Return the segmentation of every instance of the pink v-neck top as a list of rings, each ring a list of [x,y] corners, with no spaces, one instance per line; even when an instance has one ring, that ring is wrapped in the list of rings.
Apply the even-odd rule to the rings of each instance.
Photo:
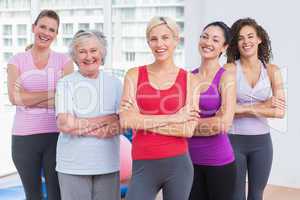
[[[8,64],[15,65],[19,72],[20,76],[19,76],[21,87],[26,90],[30,92],[37,92],[55,90],[58,79],[62,76],[63,68],[68,61],[70,60],[65,54],[52,51],[50,53],[48,62],[44,69],[37,69],[33,61],[31,50],[25,52],[19,53],[14,56],[9,60]],[[16,111],[12,130],[12,134],[17,135],[30,135],[44,133],[55,132],[59,132],[56,125],[55,112],[53,108],[31,108],[23,106],[16,106]]]

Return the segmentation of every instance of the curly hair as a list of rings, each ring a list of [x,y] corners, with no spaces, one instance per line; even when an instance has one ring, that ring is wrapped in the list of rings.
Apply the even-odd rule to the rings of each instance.
[[[240,59],[240,53],[238,47],[238,41],[240,30],[245,26],[250,26],[254,28],[258,37],[260,38],[262,42],[258,45],[258,57],[261,61],[265,63],[269,63],[270,59],[273,57],[272,53],[271,42],[269,37],[268,34],[263,27],[258,24],[257,23],[254,19],[250,18],[242,18],[244,19],[240,19],[233,23],[231,27],[231,29],[233,37],[229,46],[227,50],[227,63],[233,62],[236,60]]]

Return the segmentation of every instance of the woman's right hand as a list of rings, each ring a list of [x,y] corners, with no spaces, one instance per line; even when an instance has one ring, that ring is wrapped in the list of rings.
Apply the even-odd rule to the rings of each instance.
[[[274,108],[278,108],[283,110],[287,109],[286,108],[285,100],[281,98],[273,96],[271,97],[267,100],[265,102],[268,107]]]
[[[197,121],[200,117],[199,115],[200,111],[194,108],[189,108],[186,106],[184,106],[178,111],[170,117],[171,123],[183,123],[194,120],[195,121]]]

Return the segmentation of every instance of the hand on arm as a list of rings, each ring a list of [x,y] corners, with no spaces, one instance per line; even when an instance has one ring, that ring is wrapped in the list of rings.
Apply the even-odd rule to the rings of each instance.
[[[221,100],[222,100],[220,109],[215,116],[211,117],[203,118],[199,118],[197,128],[195,129],[194,136],[207,136],[214,135],[222,133],[227,133],[232,123],[232,122],[234,115],[236,100],[236,83],[235,76],[232,72],[228,71],[226,71],[223,75],[220,83],[221,85],[220,89],[221,95]]]
[[[98,138],[107,138],[115,136],[120,134],[124,132],[120,125],[119,118],[117,114],[110,114],[112,115],[108,115],[96,118],[89,119],[89,122],[94,124],[96,123],[97,124],[97,128],[91,131],[86,134],[88,136],[94,136]]]
[[[268,99],[266,101],[262,101],[257,103],[246,105],[237,105],[236,114],[237,117],[257,117],[278,118],[283,118],[285,113],[286,107],[285,97],[284,93],[283,82],[280,71],[278,67],[273,65],[268,65],[268,69],[267,69],[269,77],[271,83],[272,91],[273,96],[272,96]]]
[[[111,137],[120,133],[118,117],[116,114],[113,114],[91,118],[79,118],[67,113],[60,113],[62,114],[58,114],[57,120],[57,124],[60,131],[69,134],[73,135],[88,136],[94,136],[102,138],[109,137]]]
[[[176,113],[171,115],[147,115],[141,114],[138,108],[137,103],[135,99],[137,80],[137,69],[131,69],[127,74],[125,78],[124,86],[123,95],[120,108],[120,114],[121,126],[124,128],[141,129],[151,131],[159,134],[171,136],[186,137],[192,136],[193,130],[192,130],[195,125],[193,127],[192,121],[196,119],[198,113],[188,105]],[[190,99],[188,95],[186,99]]]
[[[144,115],[140,113],[137,103],[135,99],[138,72],[138,68],[133,68],[128,71],[125,77],[124,81],[123,94],[121,99],[120,110],[120,119],[121,127],[125,129],[129,128],[136,129],[142,129],[147,130],[150,128],[158,127],[169,124],[169,120],[170,120],[168,116],[160,115]]]
[[[9,99],[12,104],[21,106],[34,107],[39,104],[42,103],[43,106],[40,107],[53,107],[53,101],[47,101],[53,99],[55,95],[55,91],[34,92],[31,92],[27,91],[21,86],[20,81],[20,75],[19,71],[15,65],[8,64],[7,72],[8,74],[8,89]]]

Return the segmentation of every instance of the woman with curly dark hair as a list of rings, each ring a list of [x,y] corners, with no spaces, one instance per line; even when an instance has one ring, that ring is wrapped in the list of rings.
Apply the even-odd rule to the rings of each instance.
[[[234,194],[234,200],[246,200],[245,189],[246,175],[248,172],[248,200],[262,200],[264,189],[268,181],[272,163],[273,152],[269,126],[266,118],[283,118],[285,111],[285,101],[282,78],[279,68],[275,65],[269,63],[272,56],[270,39],[267,33],[262,26],[258,25],[254,19],[248,18],[236,20],[236,22],[231,26],[233,37],[232,41],[227,50],[228,64],[224,67],[236,74],[237,86],[237,104],[232,128],[230,131],[230,139],[235,152],[236,163],[238,171],[237,176],[236,186]]]

